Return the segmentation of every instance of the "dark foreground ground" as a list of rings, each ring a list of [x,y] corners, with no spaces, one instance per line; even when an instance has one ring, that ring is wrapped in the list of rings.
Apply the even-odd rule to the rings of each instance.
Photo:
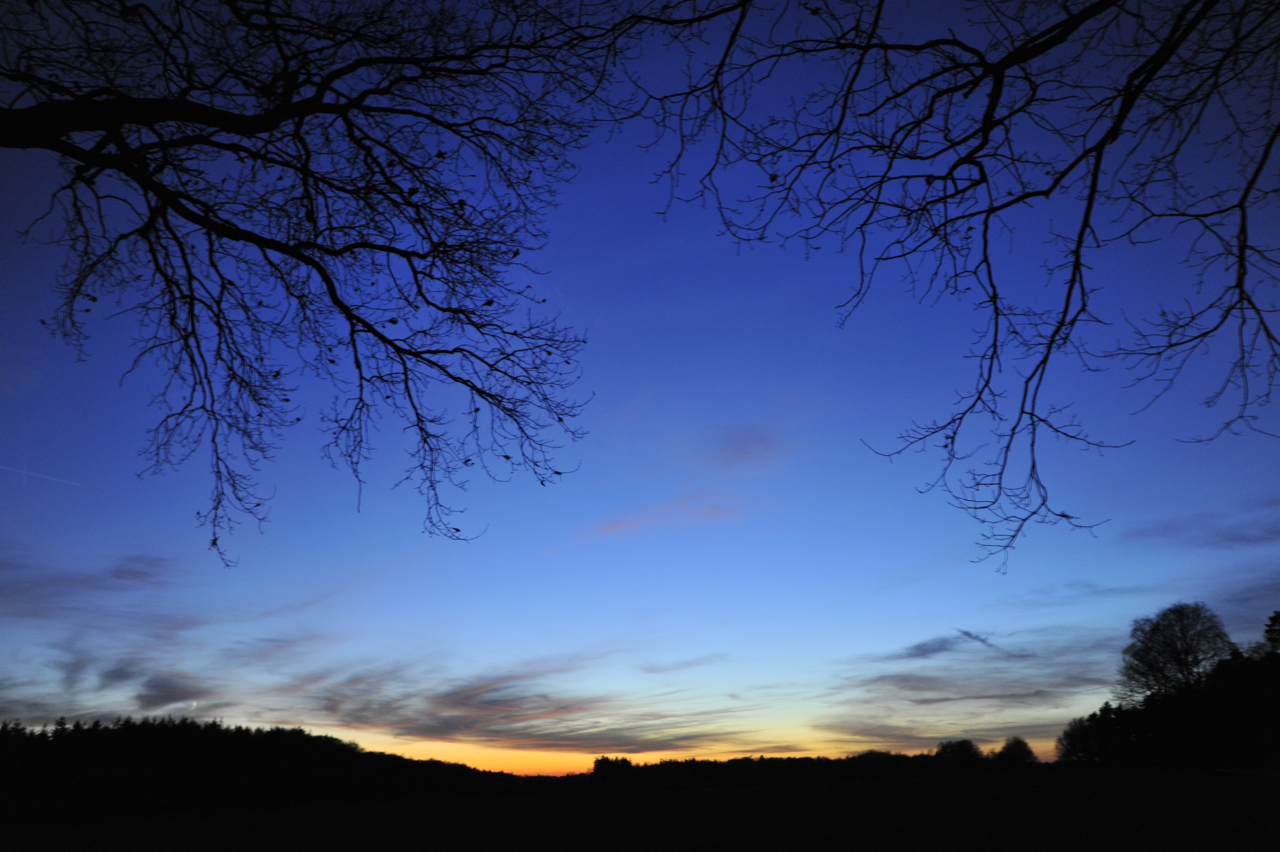
[[[1280,850],[1280,777],[1223,773],[1163,773],[1043,765],[1010,774],[964,773],[793,783],[647,789],[596,783],[589,777],[539,781],[502,791],[420,794],[396,800],[334,801],[272,809],[248,802],[237,808],[192,806],[165,814],[148,813],[144,795],[130,811],[78,817],[75,801],[65,801],[34,823],[11,812],[0,830],[0,850],[170,849],[174,850],[411,849],[433,850],[546,848],[581,849],[971,849]],[[184,779],[175,776],[165,783],[180,786]]]

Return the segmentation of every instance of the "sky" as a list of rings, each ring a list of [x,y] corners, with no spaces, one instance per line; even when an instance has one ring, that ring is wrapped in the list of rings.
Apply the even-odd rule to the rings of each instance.
[[[241,526],[227,543],[236,564],[221,563],[194,517],[206,507],[210,484],[198,459],[165,476],[139,475],[159,376],[146,365],[128,374],[135,326],[127,315],[93,320],[85,359],[45,330],[62,250],[38,230],[25,242],[15,233],[45,211],[57,162],[38,153],[0,152],[0,530],[0,717],[38,724],[54,719],[177,714],[249,725],[297,725],[384,751],[518,773],[586,772],[599,754],[639,760],[926,750],[964,736],[988,748],[1019,734],[1047,760],[1064,725],[1107,701],[1131,622],[1178,601],[1207,601],[1239,643],[1255,640],[1280,601],[1280,441],[1253,434],[1188,444],[1217,423],[1194,379],[1141,413],[1150,393],[1121,371],[1061,376],[1054,392],[1077,405],[1093,435],[1133,445],[1103,453],[1050,444],[1043,460],[1059,505],[1099,525],[1093,532],[1033,527],[1002,569],[974,544],[983,529],[924,486],[939,470],[935,455],[880,456],[906,427],[941,414],[967,380],[974,314],[961,305],[922,306],[906,285],[883,284],[842,328],[837,309],[852,285],[852,257],[832,251],[733,243],[701,205],[664,207],[663,154],[625,133],[582,152],[579,175],[562,193],[533,282],[565,322],[588,335],[578,386],[587,437],[560,452],[567,475],[553,485],[475,480],[460,499],[470,542],[424,536],[420,497],[394,485],[409,462],[394,430],[379,436],[364,490],[321,458],[324,387],[299,387],[305,416],[261,475],[273,498],[267,524]],[[1102,272],[1111,308],[1182,285],[1185,274],[1157,246],[1115,256]],[[1036,263],[1042,244],[1010,240],[1009,263]]]

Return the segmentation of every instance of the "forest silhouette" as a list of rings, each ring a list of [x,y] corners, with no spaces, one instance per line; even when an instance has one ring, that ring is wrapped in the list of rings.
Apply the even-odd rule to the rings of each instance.
[[[1058,761],[1151,767],[1256,770],[1280,774],[1280,647],[1269,646],[1250,656],[1236,649],[1211,669],[1203,681],[1163,693],[1151,694],[1135,704],[1114,706],[1109,702],[1087,717],[1073,720],[1057,740]],[[1279,612],[1272,617],[1272,623],[1280,623]]]
[[[254,729],[186,718],[132,718],[31,727],[18,722],[0,723],[0,765],[6,795],[0,798],[0,845],[15,849],[72,849],[124,843],[130,848],[344,848],[448,842],[484,848],[551,840],[571,848],[605,842],[610,848],[760,846],[927,844],[973,839],[995,848],[1022,846],[1033,836],[1041,848],[1187,848],[1202,842],[1218,848],[1271,849],[1280,830],[1280,622],[1277,611],[1262,642],[1229,652],[1197,680],[1071,721],[1058,741],[1058,761],[1043,764],[1019,736],[986,753],[971,739],[944,740],[933,752],[911,755],[872,750],[844,757],[742,757],[723,761],[694,759],[639,763],[626,756],[600,756],[589,773],[559,777],[521,776],[361,750],[357,744],[292,728]],[[1135,621],[1135,633],[1173,611],[1207,607],[1179,603],[1153,619]]]

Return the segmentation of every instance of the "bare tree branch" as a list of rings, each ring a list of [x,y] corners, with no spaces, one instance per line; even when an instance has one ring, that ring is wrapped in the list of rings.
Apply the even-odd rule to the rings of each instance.
[[[543,239],[542,216],[558,184],[573,173],[567,156],[584,141],[613,61],[636,20],[587,4],[373,0],[357,3],[293,0],[50,0],[0,3],[0,146],[54,151],[67,173],[55,197],[64,217],[68,257],[56,327],[71,343],[84,344],[86,314],[101,300],[114,301],[141,320],[136,363],[157,363],[168,379],[154,399],[162,412],[145,453],[154,471],[175,467],[206,451],[213,484],[207,522],[213,547],[226,559],[222,538],[241,515],[265,519],[265,498],[255,475],[290,426],[304,419],[292,398],[304,374],[329,382],[337,393],[323,420],[331,435],[327,455],[359,476],[376,422],[390,415],[412,438],[413,462],[406,474],[427,499],[426,530],[462,538],[443,490],[478,470],[503,480],[522,468],[544,484],[560,476],[552,452],[581,433],[569,424],[582,405],[565,394],[575,380],[582,338],[542,311],[540,298],[507,275]]]
[[[843,317],[858,308],[878,278],[904,268],[921,299],[952,297],[971,304],[982,318],[972,352],[975,380],[943,418],[911,427],[891,455],[926,446],[942,452],[941,474],[931,484],[988,527],[983,543],[990,553],[1008,551],[1033,522],[1092,526],[1053,503],[1039,461],[1045,436],[1096,449],[1113,446],[1090,436],[1057,397],[1051,378],[1065,355],[1092,371],[1118,359],[1163,393],[1212,339],[1234,348],[1221,384],[1205,400],[1211,406],[1234,394],[1235,404],[1219,432],[1254,429],[1280,369],[1275,322],[1280,243],[1269,208],[1280,193],[1274,150],[1280,134],[1280,8],[1242,0],[1034,0],[969,3],[960,33],[945,29],[908,3],[803,1],[766,8],[742,3],[736,16],[702,26],[700,38],[717,46],[706,53],[692,52],[687,85],[680,91],[647,90],[651,111],[681,145],[669,173],[673,183],[690,168],[700,179],[693,196],[713,200],[729,235],[739,240],[796,239],[812,245],[835,243],[856,256],[856,280]],[[1104,345],[1098,332],[1121,318],[1095,314],[1096,266],[1108,246],[1153,240],[1186,253],[1190,287],[1155,315],[1130,320],[1130,340]],[[1020,244],[1029,242],[1020,214],[1048,204],[1071,225],[1049,234],[1055,247],[1042,282],[1011,276],[991,247],[998,234],[1016,232]],[[745,182],[758,188],[741,198],[725,189]]]

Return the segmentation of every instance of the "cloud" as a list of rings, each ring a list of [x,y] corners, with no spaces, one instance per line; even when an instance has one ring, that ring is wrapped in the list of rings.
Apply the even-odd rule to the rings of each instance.
[[[759,468],[767,465],[779,455],[782,445],[773,427],[762,424],[753,424],[715,428],[708,431],[709,446],[704,448],[701,455],[704,460],[731,470],[746,467]]]
[[[86,650],[81,637],[71,636],[59,642],[52,643],[51,647],[61,655],[52,665],[62,673],[61,681],[63,692],[72,693],[77,689],[82,679],[97,661],[96,655],[91,651]]]
[[[1280,542],[1280,497],[1271,497],[1243,505],[1235,512],[1200,512],[1132,528],[1126,533],[1129,537],[1139,539],[1163,539],[1183,545],[1203,548],[1226,549],[1264,545]]]
[[[1237,642],[1247,642],[1260,638],[1262,627],[1271,613],[1280,609],[1280,565],[1263,563],[1255,566],[1248,566],[1232,572],[1232,576],[1228,582],[1223,582],[1204,596],[1223,620]]]
[[[1122,636],[1066,625],[1018,633],[1020,649],[1011,650],[990,634],[955,628],[953,634],[926,639],[890,655],[850,659],[851,668],[824,697],[832,712],[816,717],[814,727],[848,747],[917,751],[935,746],[940,740],[966,737],[982,742],[1031,733],[1043,744],[1049,730],[1055,737],[1072,717],[1101,703],[1113,682]]]
[[[946,636],[932,638],[915,644],[898,653],[885,657],[890,660],[925,659],[944,653],[952,651],[964,642],[963,638],[959,636]]]
[[[914,752],[934,749],[942,741],[960,738],[973,739],[979,746],[994,746],[1015,735],[1032,742],[1052,740],[1061,733],[1064,723],[1039,721],[1007,722],[958,726],[945,723],[917,726],[890,723],[874,718],[851,718],[815,726],[820,730],[834,735],[837,741],[845,743],[852,752],[871,749]],[[1044,759],[1050,755],[1040,754]]]
[[[1014,692],[1008,693],[956,695],[911,699],[912,703],[923,705],[937,704],[953,702],[995,701],[1005,706],[1012,704],[1022,705],[1047,703],[1054,705],[1060,703],[1061,696],[1054,692],[1042,689],[1038,689],[1031,692]]]
[[[480,675],[429,685],[402,669],[362,672],[327,681],[310,691],[317,709],[341,726],[383,730],[398,736],[426,740],[475,743],[504,748],[561,751],[577,753],[640,753],[720,746],[753,750],[740,730],[725,728],[724,719],[742,711],[737,708],[682,713],[646,706],[644,701],[565,694],[553,688],[552,679],[577,668],[581,664],[571,661],[559,663],[534,663],[506,672]]]
[[[658,674],[671,672],[718,663],[728,659],[728,655],[723,653],[717,653],[666,664],[644,664],[640,666],[641,670],[649,674]]]
[[[165,585],[164,575],[172,571],[172,561],[162,557],[143,555],[124,556],[108,568],[89,571],[62,571],[33,563],[12,555],[0,556],[0,615],[19,618],[48,619],[65,617],[70,611],[93,607],[98,595],[127,593]]]
[[[173,570],[173,561],[159,556],[137,554],[121,557],[114,568],[109,573],[112,578],[123,583],[131,583],[156,586],[165,584],[163,576]]]
[[[946,739],[945,729],[921,730],[914,726],[890,723],[878,718],[867,718],[853,717],[838,720],[818,723],[814,726],[817,730],[834,735],[852,749],[863,750],[871,749],[901,751],[921,751],[935,747],[941,739]]]
[[[258,663],[290,657],[296,657],[311,648],[325,644],[326,640],[318,636],[303,636],[290,638],[268,637],[261,637],[249,640],[237,640],[222,651],[222,657],[235,664]]]
[[[160,709],[174,704],[198,701],[215,694],[213,690],[203,685],[194,678],[180,674],[167,674],[148,677],[142,684],[142,691],[135,696],[138,709],[145,712]]]
[[[0,721],[21,721],[29,725],[37,725],[50,722],[58,716],[66,714],[65,701],[56,701],[47,696],[32,695],[29,690],[31,684],[17,678],[7,677],[0,677]]]
[[[1139,598],[1168,594],[1170,588],[1166,585],[1145,585],[1105,586],[1089,581],[1078,580],[1060,584],[1050,585],[1012,596],[1008,600],[1010,605],[1019,609],[1042,608],[1087,607],[1097,602],[1129,598]]]
[[[655,528],[694,523],[704,523],[734,518],[742,514],[739,509],[731,505],[735,498],[731,495],[721,494],[700,494],[678,497],[623,514],[601,524],[594,531],[595,536],[625,532],[637,532]]]
[[[742,748],[725,751],[728,754],[753,755],[771,755],[795,753],[812,752],[813,747],[796,743],[765,743],[753,745],[749,748]]]
[[[912,645],[901,651],[879,658],[886,661],[928,659],[938,655],[959,650],[968,642],[973,642],[1008,656],[1035,656],[1024,652],[1014,652],[998,646],[985,637],[968,630],[954,628],[958,636],[947,636],[935,637]]]
[[[896,672],[859,679],[853,679],[846,685],[855,688],[872,688],[887,687],[895,691],[912,692],[934,692],[948,687],[950,680],[945,677],[906,672]]]
[[[98,689],[103,689],[112,687],[127,682],[141,679],[145,674],[145,666],[137,659],[125,659],[117,662],[107,668],[98,671]]]
[[[999,656],[950,660],[945,665],[933,663],[922,670],[898,671],[847,677],[836,692],[852,693],[845,701],[854,705],[869,701],[891,705],[929,705],[968,701],[994,700],[1009,703],[1058,705],[1070,694],[1081,690],[1094,691],[1113,683],[1115,662],[1109,655],[1099,655],[1087,646],[1078,649],[1060,648],[1046,659],[1044,654],[1009,655],[997,649]]]

